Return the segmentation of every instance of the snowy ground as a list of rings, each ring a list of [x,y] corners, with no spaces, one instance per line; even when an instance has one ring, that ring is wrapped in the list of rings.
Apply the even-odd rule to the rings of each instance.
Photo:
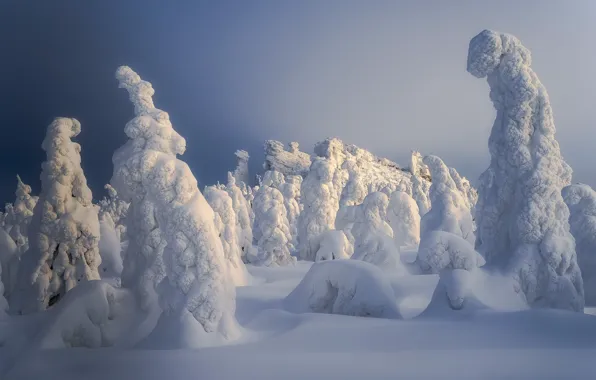
[[[253,285],[237,289],[237,319],[246,331],[243,340],[232,345],[195,350],[126,350],[113,348],[95,349],[59,349],[28,352],[8,366],[8,373],[0,375],[0,379],[59,379],[63,380],[96,379],[168,379],[260,379],[399,379],[403,378],[458,379],[589,379],[596,373],[596,316],[551,310],[534,310],[510,312],[480,312],[463,318],[449,319],[415,318],[428,304],[438,280],[437,275],[396,277],[392,281],[400,311],[409,320],[394,320],[319,314],[292,314],[282,309],[282,301],[299,283],[312,264],[300,262],[295,266],[274,269],[248,267],[255,280]],[[7,352],[0,349],[0,356],[7,358]]]

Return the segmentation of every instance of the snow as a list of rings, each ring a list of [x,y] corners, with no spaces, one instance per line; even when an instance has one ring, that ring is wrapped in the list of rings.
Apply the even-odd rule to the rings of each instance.
[[[472,245],[464,239],[457,235],[443,231],[431,231],[425,235],[421,242],[418,253],[417,262],[423,273],[438,273],[447,268],[471,270],[477,267],[484,265],[485,261],[481,255],[475,251]]]
[[[353,246],[343,231],[339,230],[328,230],[319,235],[318,240],[318,249],[316,249],[316,255],[315,260],[316,262],[328,260],[347,259],[351,257],[353,253]]]
[[[237,166],[234,171],[233,175],[235,180],[239,184],[243,184],[250,187],[250,177],[248,163],[250,155],[246,151],[242,150],[238,150],[234,153],[237,158]]]
[[[294,142],[290,143],[287,149],[285,148],[283,143],[273,140],[268,140],[264,142],[265,162],[263,166],[266,171],[273,170],[277,171],[285,175],[296,175],[305,176],[308,171],[311,164],[311,158],[309,154],[300,151],[298,143]]]
[[[119,234],[109,212],[100,216],[100,229],[99,252],[102,260],[98,269],[102,279],[112,279],[119,286],[123,265],[121,253],[122,247],[121,247]]]
[[[569,309],[582,312],[584,305],[584,288],[569,224],[569,211],[561,195],[561,190],[571,182],[572,171],[562,157],[555,135],[553,113],[546,90],[531,67],[531,52],[514,36],[485,29],[469,42],[467,72],[478,78],[486,77],[490,88],[490,97],[497,112],[489,140],[490,166],[481,176],[476,209],[477,236],[476,247],[489,264],[509,273],[517,282],[516,289],[524,294],[529,304],[536,306]]]
[[[390,196],[387,212],[387,220],[393,232],[393,237],[395,244],[398,248],[404,246],[417,246],[420,241],[420,215],[418,207],[413,198],[405,192],[401,191],[395,191]]]
[[[381,270],[375,266],[364,262],[349,260],[335,260],[313,264],[301,282],[287,297],[284,301],[284,306],[288,311],[296,313],[321,313],[396,319],[401,318],[397,306],[393,290],[389,281]]]

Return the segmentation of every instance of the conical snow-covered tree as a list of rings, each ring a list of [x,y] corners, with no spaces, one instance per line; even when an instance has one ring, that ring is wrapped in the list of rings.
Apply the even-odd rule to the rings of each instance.
[[[4,270],[0,276],[0,282],[2,282],[4,286],[4,291],[0,293],[0,297],[3,293],[7,299],[9,299],[16,283],[18,272],[19,256],[18,249],[14,241],[4,229],[0,228],[0,264]]]
[[[339,203],[340,207],[347,206],[351,206],[361,204],[368,193],[368,191],[363,179],[361,171],[356,167],[356,163],[353,161],[346,161],[344,165],[349,174],[349,178],[345,186],[342,191]]]
[[[393,238],[397,247],[408,246],[415,246],[419,244],[420,240],[420,216],[417,204],[411,196],[404,192],[400,191],[396,191],[391,194],[387,211],[387,219],[393,231]]]
[[[280,186],[280,190],[284,198],[284,203],[286,210],[292,243],[294,247],[298,247],[298,219],[301,212],[299,198],[300,200],[300,190],[302,182],[302,177],[298,175],[290,175],[286,177],[286,182]]]
[[[460,175],[456,169],[450,166],[449,171],[450,175],[455,184],[458,191],[462,194],[463,198],[466,202],[466,206],[471,212],[473,217],[475,207],[478,197],[477,191],[471,185],[468,179]]]
[[[474,233],[474,223],[468,205],[468,201],[462,196],[451,176],[448,168],[438,156],[426,156],[423,161],[429,168],[433,181],[430,189],[431,209],[421,218],[421,235],[423,239],[425,233],[432,231],[443,231],[452,233],[468,241],[473,245],[475,240]]]
[[[234,153],[237,158],[237,166],[233,174],[236,181],[239,185],[243,183],[247,186],[250,186],[250,179],[248,163],[250,157],[247,151],[242,150],[238,150]]]
[[[301,197],[304,207],[299,217],[298,226],[298,239],[300,246],[299,256],[303,260],[315,261],[317,241],[318,235],[330,229],[334,229],[335,219],[339,206],[339,201],[333,185],[333,175],[335,172],[336,166],[333,160],[318,157],[313,160],[309,173],[301,184]]]
[[[20,255],[28,249],[28,243],[27,230],[32,218],[34,208],[39,198],[31,195],[31,187],[23,183],[20,177],[17,174],[17,188],[15,192],[16,198],[15,202],[9,207],[6,208],[6,213],[4,221],[5,225],[5,229],[16,243]]]
[[[127,219],[127,230],[130,240],[125,258],[122,282],[124,286],[135,287],[146,297],[158,283],[159,302],[163,311],[157,326],[147,339],[146,344],[162,347],[197,347],[211,341],[204,335],[211,333],[228,338],[234,337],[238,332],[234,315],[235,307],[235,290],[228,272],[222,245],[215,227],[213,211],[199,190],[197,182],[188,165],[175,157],[184,153],[187,143],[173,128],[167,113],[154,107],[152,97],[154,91],[151,84],[142,80],[130,67],[122,66],[116,72],[120,87],[126,89],[135,109],[135,117],[124,128],[129,141],[116,151],[113,156],[114,172],[111,182],[123,200],[131,203]]]
[[[205,191],[205,198],[213,210],[215,215],[214,223],[219,235],[223,248],[231,278],[235,286],[245,286],[248,282],[248,273],[244,264],[241,259],[242,253],[238,238],[236,215],[230,195],[224,190],[219,189],[214,186],[208,186]]]
[[[252,219],[251,217],[252,211],[241,189],[237,186],[235,177],[228,171],[228,182],[226,188],[227,193],[230,195],[232,202],[232,206],[235,213],[237,225],[236,224],[237,241],[240,247],[242,260],[246,262],[246,256],[252,249],[253,234],[252,229]]]
[[[590,186],[583,184],[574,184],[563,188],[562,195],[570,211],[569,223],[571,232],[575,239],[577,258],[581,272],[585,290],[585,299],[586,305],[596,305],[596,193]]]
[[[560,191],[570,183],[572,171],[563,159],[555,135],[555,125],[547,91],[531,68],[531,54],[515,36],[484,30],[470,41],[467,64],[467,71],[477,78],[486,78],[490,87],[490,96],[497,113],[489,140],[490,166],[481,176],[476,209],[477,236],[476,247],[489,264],[506,268],[517,284],[516,290],[524,294],[529,305],[582,311],[585,303],[582,279],[576,256],[574,240],[569,231],[569,212]]]
[[[258,250],[256,257],[249,257],[250,262],[258,265],[273,266],[279,266],[291,264],[294,260],[291,256],[291,252],[294,248],[291,242],[292,238],[290,232],[283,196],[279,190],[268,186],[261,186],[255,196],[253,209],[255,213],[254,232],[254,238],[257,242]]]
[[[374,192],[367,195],[363,203],[356,207],[360,208],[360,212],[355,213],[356,217],[351,232],[354,238],[354,252],[352,259],[362,260],[390,270],[396,270],[403,272],[404,268],[401,262],[398,248],[393,241],[393,232],[386,220],[387,208],[389,204],[389,200],[385,193],[379,192]]]
[[[29,238],[29,249],[22,257],[19,269],[19,281],[16,292],[11,298],[11,309],[14,313],[23,314],[45,309],[59,300],[68,291],[82,281],[99,279],[98,267],[101,262],[98,245],[100,234],[98,216],[98,208],[92,204],[92,195],[81,167],[80,145],[70,140],[81,132],[81,125],[76,119],[64,118],[57,118],[49,125],[42,147],[47,155],[47,161],[42,164],[41,191],[28,232]]]

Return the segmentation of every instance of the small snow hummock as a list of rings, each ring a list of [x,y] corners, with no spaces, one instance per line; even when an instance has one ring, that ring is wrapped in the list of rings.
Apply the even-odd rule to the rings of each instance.
[[[562,196],[570,211],[570,216],[569,220],[570,224],[571,232],[575,239],[578,264],[580,268],[584,284],[586,305],[596,306],[596,193],[590,186],[583,184],[573,184],[562,189]]]
[[[151,303],[150,295],[158,284],[159,303],[163,311],[156,327],[144,343],[144,347],[169,348],[197,347],[206,344],[205,335],[231,339],[239,334],[235,315],[235,292],[226,263],[223,247],[214,224],[214,212],[198,189],[197,181],[187,164],[175,157],[184,153],[186,148],[186,140],[174,130],[167,113],[154,107],[152,97],[154,91],[150,83],[142,80],[133,70],[123,65],[115,73],[121,87],[126,89],[135,108],[135,118],[128,122],[124,129],[129,141],[113,154],[114,172],[111,182],[123,199],[131,202],[127,231],[131,239],[125,259],[123,273],[123,286],[127,286],[125,274],[130,277],[131,285],[141,291],[141,302],[148,308]],[[161,339],[170,333],[174,337],[166,341]]]
[[[314,263],[303,279],[298,285],[284,300],[285,309],[294,313],[316,313],[337,314],[353,316],[401,319],[401,315],[398,309],[394,291],[384,272],[377,267],[365,262],[353,260],[334,260]]]
[[[22,255],[19,270],[19,279],[15,293],[11,298],[11,313],[22,314],[43,310],[55,303],[80,282],[100,279],[98,268],[101,262],[98,246],[100,233],[97,207],[92,204],[92,195],[81,167],[80,145],[70,140],[81,132],[81,125],[76,119],[66,118],[57,118],[48,127],[42,146],[47,155],[47,161],[43,163],[41,176],[42,188],[28,232],[29,236],[29,250]]]
[[[516,289],[525,295],[529,305],[582,311],[584,306],[583,284],[569,225],[569,211],[561,195],[561,190],[571,182],[572,170],[562,157],[555,135],[553,113],[546,90],[532,69],[530,51],[514,36],[485,29],[470,41],[467,62],[467,72],[478,78],[486,77],[490,88],[490,97],[497,112],[489,140],[490,166],[481,176],[476,209],[477,236],[476,247],[490,265],[495,265],[507,271],[517,282]]]

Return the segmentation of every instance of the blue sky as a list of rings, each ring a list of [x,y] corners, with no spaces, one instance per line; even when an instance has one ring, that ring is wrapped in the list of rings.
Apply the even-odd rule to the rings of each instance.
[[[594,48],[596,1],[422,1],[152,1],[30,1],[0,0],[0,109],[3,115],[0,131],[0,201],[12,201],[17,172],[38,191],[43,152],[40,147],[47,125],[57,116],[76,117],[82,122],[81,146],[84,170],[97,199],[111,175],[111,153],[125,141],[123,127],[132,116],[132,106],[112,75],[119,65],[128,64],[156,88],[155,105],[170,113],[175,128],[187,139],[188,150],[184,157],[203,186],[226,178],[226,171],[234,168],[234,150],[244,147],[253,155],[252,170],[258,170],[262,163],[261,144],[266,138],[300,142],[303,150],[311,151],[315,142],[332,135],[404,164],[411,149],[439,155],[474,181],[488,163],[487,140],[494,116],[486,82],[472,77],[465,71],[468,40],[486,27],[518,36],[533,53],[533,67],[550,94],[562,153],[575,172],[575,180],[596,186],[596,172],[592,166],[596,133],[594,115],[596,52]]]

